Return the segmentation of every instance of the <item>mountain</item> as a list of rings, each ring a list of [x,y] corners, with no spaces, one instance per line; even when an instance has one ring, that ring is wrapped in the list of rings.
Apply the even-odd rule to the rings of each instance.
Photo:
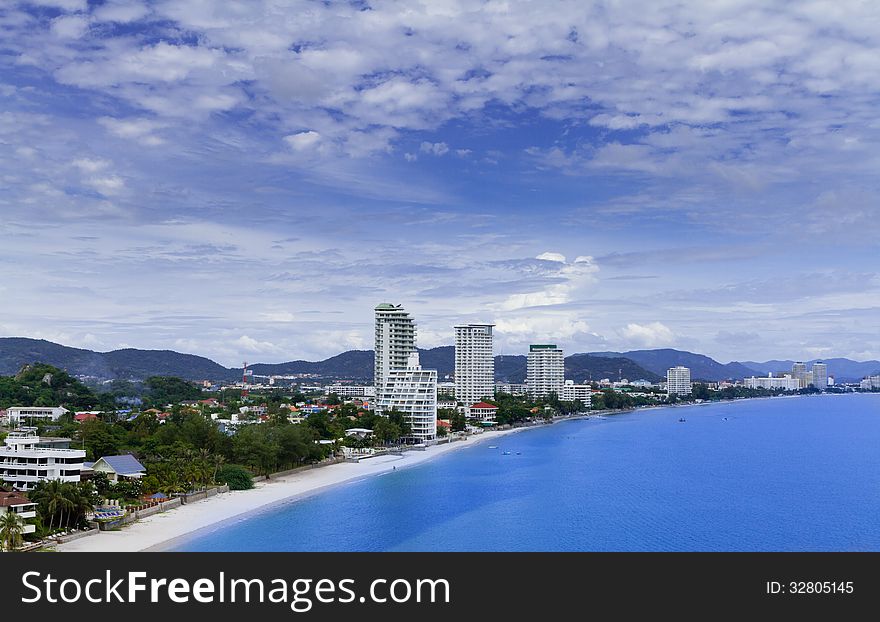
[[[658,349],[654,350],[639,350],[620,353],[616,352],[596,352],[591,354],[598,357],[622,357],[630,360],[650,371],[664,378],[667,370],[671,367],[680,365],[690,368],[692,379],[697,380],[715,381],[729,379],[740,379],[756,374],[755,370],[737,362],[723,364],[716,361],[707,356],[673,349]]]
[[[661,379],[661,375],[653,372],[628,357],[595,356],[588,354],[575,354],[565,358],[565,378],[581,382],[585,380],[591,380],[596,381],[607,378],[613,381],[623,379],[657,381]],[[665,378],[665,369],[662,377]]]
[[[192,380],[210,379],[230,380],[240,376],[240,371],[228,369],[204,357],[164,350],[147,350],[125,349],[104,353],[69,347],[42,340],[23,338],[0,338],[0,375],[14,375],[25,364],[42,363],[52,365],[78,376],[93,376],[104,379],[142,379],[154,375],[170,375]]]
[[[827,365],[828,375],[834,377],[837,382],[850,382],[857,381],[867,376],[880,374],[880,361],[874,360],[861,362],[843,358],[833,358],[829,359],[816,359],[805,362],[808,369],[816,362],[822,361]],[[771,361],[759,362],[747,361],[742,364],[753,369],[760,375],[765,375],[769,373],[790,372],[795,361],[787,360],[769,360]]]
[[[22,365],[37,362],[49,364],[64,369],[73,375],[94,376],[104,379],[142,379],[155,375],[177,376],[189,380],[233,381],[241,377],[241,368],[226,368],[204,357],[165,350],[124,349],[103,353],[64,346],[43,340],[20,338],[0,338],[0,375],[16,374]],[[373,374],[373,350],[351,350],[321,361],[298,360],[275,364],[256,363],[248,367],[258,376],[309,374],[324,379],[338,379],[371,381]],[[585,379],[618,378],[621,370],[624,377],[632,379],[657,379],[654,375],[629,360],[577,354],[566,358],[566,377],[581,381]],[[420,351],[420,360],[424,367],[437,370],[440,380],[454,373],[454,346],[442,346]],[[496,356],[496,377],[500,380],[518,383],[525,382],[527,357],[523,355]]]
[[[104,353],[69,347],[43,340],[23,338],[0,338],[0,375],[15,375],[24,364],[43,363],[55,366],[77,376],[93,376],[103,379],[142,379],[154,375],[176,376],[190,380],[232,381],[241,377],[241,368],[227,368],[205,357],[165,350],[122,349]],[[745,377],[790,370],[793,361],[776,361],[721,364],[704,355],[669,349],[622,352],[599,352],[569,355],[565,360],[566,377],[575,381],[624,378],[654,380],[665,377],[666,370],[676,364],[691,368],[693,379],[714,380]],[[250,366],[256,376],[310,374],[322,379],[371,381],[373,374],[373,350],[351,350],[321,361],[298,360],[275,364],[256,363]],[[859,362],[841,358],[825,359],[830,375],[841,381],[857,380],[865,376],[880,373],[880,361]],[[440,380],[454,373],[454,346],[443,346],[419,351],[423,367],[437,369]],[[501,355],[495,357],[496,379],[520,384],[526,377],[527,357],[523,355]]]

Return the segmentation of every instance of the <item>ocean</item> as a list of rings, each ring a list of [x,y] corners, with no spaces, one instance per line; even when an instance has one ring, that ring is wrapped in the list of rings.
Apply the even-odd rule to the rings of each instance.
[[[420,465],[356,481],[196,533],[175,547],[180,551],[880,551],[880,394],[850,394],[767,399],[643,410],[599,419],[571,420],[512,434],[444,455]]]

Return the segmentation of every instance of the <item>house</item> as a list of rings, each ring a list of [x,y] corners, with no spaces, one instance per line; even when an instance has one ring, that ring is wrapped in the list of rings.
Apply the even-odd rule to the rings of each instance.
[[[99,412],[94,411],[75,412],[74,418],[74,422],[81,423],[85,421],[97,420]]]
[[[0,492],[0,516],[10,512],[19,516],[23,524],[22,534],[34,533],[36,527],[32,524],[27,524],[26,519],[36,518],[36,503],[30,501],[27,496],[21,493],[12,491]]]
[[[6,417],[10,425],[16,426],[21,424],[22,420],[31,421],[37,419],[44,419],[53,421],[57,421],[61,416],[69,412],[66,408],[60,406],[58,407],[11,407],[7,409]]]
[[[145,475],[146,469],[139,461],[129,454],[124,455],[108,456],[101,457],[92,467],[95,473],[103,472],[107,474],[109,480],[114,483],[123,479],[139,479]]]
[[[485,402],[480,402],[470,406],[469,411],[469,416],[484,422],[494,421],[498,410],[498,407],[492,404]]]
[[[350,428],[345,430],[346,436],[352,437],[356,437],[362,439],[373,434],[373,430],[366,428]]]

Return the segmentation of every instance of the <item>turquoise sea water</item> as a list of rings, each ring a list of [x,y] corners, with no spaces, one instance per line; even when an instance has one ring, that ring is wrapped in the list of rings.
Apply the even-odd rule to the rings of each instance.
[[[853,394],[755,400],[688,407],[652,409],[600,419],[567,421],[502,437],[445,455],[424,464],[333,488],[315,496],[271,508],[248,518],[203,530],[174,549],[186,551],[851,551],[880,551],[880,395]]]

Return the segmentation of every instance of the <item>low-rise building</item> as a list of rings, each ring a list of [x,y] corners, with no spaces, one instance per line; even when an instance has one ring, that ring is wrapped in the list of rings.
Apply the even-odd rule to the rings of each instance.
[[[586,407],[590,407],[591,401],[592,389],[590,384],[576,384],[571,380],[565,380],[559,400],[572,402],[578,400],[583,403]]]
[[[492,404],[485,402],[480,402],[469,406],[467,414],[470,418],[477,419],[483,422],[494,422],[498,411],[498,407]]]
[[[36,503],[30,501],[27,496],[19,492],[14,491],[10,492],[0,491],[0,516],[10,512],[17,515],[21,519],[22,525],[22,533],[27,534],[34,533],[36,525],[26,522],[30,519],[36,518]]]
[[[85,450],[53,447],[39,447],[41,438],[31,431],[13,431],[6,437],[4,446],[0,448],[0,478],[17,490],[23,491],[32,490],[38,481],[57,480],[68,482],[80,482],[80,474],[85,456]],[[69,443],[69,439],[58,439],[64,441]]]
[[[880,389],[880,375],[876,375],[874,376],[869,376],[863,379],[860,383],[859,387],[863,390],[871,390]]]
[[[6,415],[9,425],[16,426],[36,419],[56,421],[63,415],[69,412],[66,408],[59,406],[57,407],[11,407],[7,409]]]
[[[789,374],[785,374],[779,377],[774,377],[771,372],[767,377],[757,377],[753,376],[749,378],[745,378],[743,383],[746,388],[753,389],[779,389],[796,391],[800,388],[801,380]]]
[[[358,385],[334,384],[325,387],[324,391],[326,395],[334,394],[341,398],[366,397],[375,397],[376,393],[375,387],[371,385]]]
[[[94,463],[91,468],[96,473],[100,472],[105,473],[111,482],[116,482],[127,479],[141,479],[146,473],[146,468],[133,456],[129,454],[124,455],[104,456]]]

